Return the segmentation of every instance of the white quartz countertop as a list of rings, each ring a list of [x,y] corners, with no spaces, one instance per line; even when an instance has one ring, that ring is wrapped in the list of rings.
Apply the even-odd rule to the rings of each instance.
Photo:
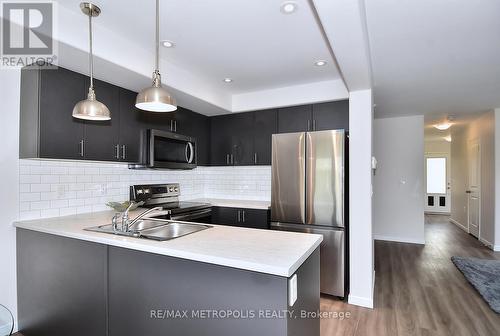
[[[97,232],[85,231],[84,228],[100,225],[109,224],[114,213],[110,211],[16,222],[15,227],[66,237],[157,254],[258,272],[286,277],[290,277],[320,244],[323,239],[321,235],[245,228],[215,225],[211,228],[171,240],[162,242],[145,239],[127,237]],[[136,211],[131,213],[132,219],[140,212]]]
[[[188,201],[196,202],[200,202],[209,203],[213,206],[226,207],[240,208],[255,209],[260,209],[265,210],[269,209],[270,205],[270,201],[248,200],[221,199],[213,198],[200,198],[194,199]]]

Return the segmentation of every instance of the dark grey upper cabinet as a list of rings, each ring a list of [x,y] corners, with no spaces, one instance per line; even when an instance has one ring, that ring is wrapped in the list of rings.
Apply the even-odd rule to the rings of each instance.
[[[211,165],[252,165],[254,161],[253,140],[253,113],[242,113],[212,117],[211,120]]]
[[[120,120],[119,97],[120,90],[117,86],[98,80],[94,80],[94,87],[96,94],[96,99],[106,105],[111,113],[111,120],[103,121],[85,121],[85,140],[84,153],[85,159],[99,161],[119,161],[122,156],[122,148],[119,143],[120,131]]]
[[[20,135],[20,158],[83,159],[82,151],[84,136],[84,121],[72,118],[72,110],[77,102],[86,98],[86,77],[68,70],[61,68],[50,70],[41,70],[30,67],[21,70]]]
[[[197,154],[197,164],[204,166],[210,164],[210,118],[195,112],[179,107],[175,114],[174,130],[178,133],[196,138]]]
[[[140,121],[143,119],[143,111],[135,107],[135,100],[138,93],[124,89],[120,89],[119,100],[120,129],[118,153],[121,161],[134,163],[139,161],[140,146],[142,133],[147,128],[147,124]]]
[[[240,113],[232,115],[232,135],[231,139],[232,145],[232,160],[234,165],[250,165],[254,164],[254,148],[253,144],[254,136],[253,132],[254,128],[253,119],[253,113],[248,112],[246,113]]]
[[[171,113],[158,113],[140,110],[135,107],[136,93],[99,80],[94,81],[97,99],[106,105],[111,113],[111,120],[95,122],[80,120],[72,117],[72,110],[77,102],[86,98],[89,80],[87,76],[63,68],[39,70],[34,67],[25,67],[21,73],[20,158],[76,159],[87,160],[128,162],[134,163],[139,161],[142,136],[146,129],[157,129],[181,134],[197,138],[197,161],[199,165],[271,165],[271,134],[334,129],[349,129],[349,107],[348,100],[218,116],[208,117],[181,107]]]
[[[271,165],[272,139],[272,134],[277,133],[278,126],[277,123],[277,110],[275,109],[259,111],[254,112],[254,122],[253,126],[254,138],[254,164],[259,165]]]
[[[280,133],[303,132],[312,130],[312,105],[300,105],[302,106],[297,106],[282,108],[278,109],[278,132]]]
[[[232,125],[230,116],[226,115],[216,116],[211,118],[211,124],[210,131],[211,135],[210,140],[210,159],[212,165],[220,166],[229,165],[231,164],[232,138]]]
[[[318,131],[324,130],[339,129],[344,129],[347,131],[349,128],[349,100],[344,100],[340,101],[330,102],[318,104],[314,104],[312,108],[313,110],[313,130]]]

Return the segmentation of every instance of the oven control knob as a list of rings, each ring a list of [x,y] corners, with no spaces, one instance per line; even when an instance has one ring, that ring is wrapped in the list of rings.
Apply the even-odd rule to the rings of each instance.
[[[178,192],[179,190],[178,186],[177,188],[176,186],[174,189],[175,192]]]
[[[138,189],[137,192],[137,194],[142,194],[143,192],[143,190],[142,189]]]
[[[169,192],[173,192],[174,191],[174,187],[169,187]]]

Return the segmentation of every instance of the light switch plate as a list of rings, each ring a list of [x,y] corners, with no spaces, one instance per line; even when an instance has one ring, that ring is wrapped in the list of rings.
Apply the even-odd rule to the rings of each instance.
[[[288,281],[288,303],[290,307],[294,305],[297,300],[297,274],[294,274]]]

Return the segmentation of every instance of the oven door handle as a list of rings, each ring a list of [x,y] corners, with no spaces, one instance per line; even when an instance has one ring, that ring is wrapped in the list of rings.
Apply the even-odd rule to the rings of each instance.
[[[211,214],[211,209],[206,209],[202,210],[191,212],[187,214],[173,215],[171,216],[171,220],[184,221],[203,217],[207,216]]]
[[[185,151],[186,162],[191,164],[194,158],[194,148],[192,143],[191,142],[187,142],[186,144]]]

